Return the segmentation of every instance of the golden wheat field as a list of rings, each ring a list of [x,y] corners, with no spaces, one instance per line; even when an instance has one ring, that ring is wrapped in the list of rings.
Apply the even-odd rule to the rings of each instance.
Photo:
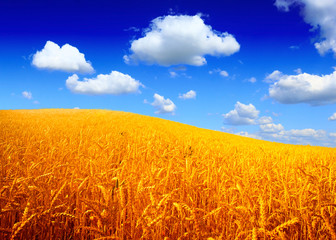
[[[1,162],[0,191],[0,239],[286,239],[336,239],[336,150],[331,148],[287,145],[246,138],[225,133],[202,129],[170,121],[129,113],[101,110],[51,110],[0,110],[0,158]]]

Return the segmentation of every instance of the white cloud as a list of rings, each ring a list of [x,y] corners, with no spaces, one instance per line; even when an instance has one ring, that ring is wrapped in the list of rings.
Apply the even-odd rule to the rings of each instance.
[[[265,125],[260,125],[260,131],[255,133],[250,133],[245,131],[236,133],[235,134],[243,136],[271,141],[275,141],[285,143],[305,145],[333,146],[335,146],[336,142],[334,138],[336,137],[336,133],[328,133],[324,130],[318,130],[309,128],[307,129],[297,129],[285,130],[281,124],[267,124]]]
[[[336,137],[336,133],[329,133],[329,136],[332,137]]]
[[[265,116],[258,118],[258,115],[256,113],[256,109],[248,105],[240,104],[242,103],[237,102],[234,110],[233,110],[226,114],[223,114],[225,121],[224,123],[231,125],[259,125],[259,131],[252,133],[245,131],[235,132],[235,128],[230,128],[222,127],[221,130],[225,132],[234,133],[234,134],[252,138],[261,139],[270,141],[274,141],[293,144],[308,145],[329,146],[336,147],[336,133],[327,133],[325,130],[319,129],[318,130],[310,128],[304,129],[294,129],[286,130],[282,124],[277,124],[273,123],[273,119],[269,116]],[[243,117],[238,114],[242,112],[248,113],[247,115],[241,114],[241,115],[250,117]],[[243,105],[243,107],[239,109],[238,105]],[[336,112],[335,117],[336,119]]]
[[[259,118],[259,115],[260,111],[256,109],[254,105],[251,104],[251,103],[247,105],[239,102],[237,102],[234,109],[227,113],[222,115],[224,118],[224,123],[230,125],[267,125],[262,128],[269,126],[266,124],[273,124],[273,120],[272,117],[268,116],[263,116]]]
[[[273,121],[272,117],[266,116],[261,117],[258,121],[258,124],[268,124],[273,122]]]
[[[231,55],[240,50],[240,45],[233,36],[227,33],[222,33],[212,30],[211,26],[205,25],[203,19],[198,15],[193,16],[183,15],[170,15],[159,17],[153,20],[150,26],[145,33],[145,36],[132,42],[130,50],[132,54],[123,56],[126,63],[139,62],[144,62],[148,64],[156,64],[164,66],[168,66],[180,64],[186,64],[196,66],[201,66],[207,63],[204,55],[219,56],[223,55],[226,56]]]
[[[34,98],[32,96],[32,93],[28,91],[23,91],[22,94],[23,97],[30,100],[30,99]]]
[[[96,95],[107,94],[118,95],[122,94],[135,93],[139,92],[139,87],[143,85],[138,81],[134,79],[130,76],[126,74],[121,73],[117,71],[113,71],[109,74],[100,74],[95,78],[89,79],[85,77],[83,81],[79,81],[79,78],[75,73],[66,80],[66,85],[68,89],[75,93],[84,94]]]
[[[300,47],[295,45],[293,45],[289,47],[291,50],[296,50],[300,49]]]
[[[180,77],[184,77],[190,79],[193,77],[188,75],[184,72],[179,73],[175,71],[169,71],[170,77],[173,78]],[[182,71],[184,70],[179,70]]]
[[[275,4],[280,10],[289,11],[289,7],[294,4],[302,6],[302,12],[304,21],[312,26],[314,31],[315,30],[319,29],[321,41],[314,44],[319,53],[322,55],[329,51],[333,51],[336,56],[336,13],[336,4],[335,0],[276,0]]]
[[[260,137],[260,136],[256,134],[252,134],[245,131],[242,131],[234,134],[238,135],[251,138],[258,139],[262,139],[262,137]]]
[[[265,78],[273,81],[269,88],[269,96],[274,99],[281,103],[287,104],[306,103],[312,105],[320,105],[331,104],[336,102],[336,70],[329,75],[324,75],[320,76],[306,73],[302,73],[295,75],[285,75],[277,70]]]
[[[243,104],[239,102],[237,102],[235,106],[235,109],[239,115],[239,116],[248,118],[255,119],[258,117],[259,112],[260,111],[256,110],[255,106],[251,104],[247,105]]]
[[[279,70],[276,70],[271,73],[272,74],[267,75],[264,81],[264,82],[268,83],[272,83],[281,79],[283,75]]]
[[[190,91],[181,95],[180,93],[179,98],[181,99],[185,99],[183,100],[190,99],[195,99],[196,97],[196,92],[194,90],[190,90]]]
[[[279,10],[287,12],[289,11],[290,4],[291,5],[296,1],[294,0],[276,0],[274,4]]]
[[[255,106],[251,104],[247,105],[243,104],[238,101],[235,105],[235,109],[223,115],[226,124],[233,125],[251,125],[256,124],[256,120],[258,117],[259,112],[255,107]]]
[[[229,73],[227,71],[223,70],[219,69],[221,68],[215,68],[217,69],[210,70],[209,73],[210,75],[216,73],[217,73],[221,76],[224,77],[228,77],[229,75]]]
[[[128,27],[130,28],[123,30],[126,31],[138,32],[141,30],[139,28],[133,27]]]
[[[294,129],[287,131],[284,132],[284,136],[285,135],[293,137],[309,137],[320,138],[325,136],[326,134],[327,133],[323,130],[318,130],[312,129],[308,128],[310,129]]]
[[[234,133],[234,128],[230,127],[230,128],[225,127],[221,127],[221,131],[228,133]]]
[[[330,134],[328,135],[325,130],[318,130],[310,128],[304,129],[297,129],[285,130],[283,126],[280,124],[269,123],[269,124],[260,125],[260,131],[256,134],[266,140],[285,142],[284,143],[300,144],[321,145],[335,145],[336,142],[334,142],[329,138]]]
[[[75,107],[72,109],[81,109],[79,107]]]
[[[306,144],[313,145],[335,145],[335,142],[330,139],[326,131],[324,130],[318,130],[312,129],[308,128],[310,129],[293,129],[286,131],[281,131],[277,133],[275,133],[269,134],[268,138],[271,139],[278,141],[297,144],[308,145]]]
[[[268,133],[280,132],[280,131],[284,130],[284,127],[280,124],[268,123],[266,124],[260,125],[260,130],[265,133],[265,132]]]
[[[222,70],[222,71],[219,72],[219,74],[223,77],[228,77],[229,75],[227,71]]]
[[[180,75],[186,78],[191,79],[193,77],[186,74],[187,73],[183,73]]]
[[[95,72],[90,62],[86,61],[84,54],[80,53],[78,49],[68,44],[66,44],[61,47],[55,43],[51,41],[47,41],[44,47],[41,51],[38,51],[34,54],[32,64],[38,68],[43,69],[55,70],[59,70],[69,72],[90,73]]]
[[[294,72],[298,74],[302,74],[303,73],[301,68],[297,68],[299,69],[295,69]]]
[[[185,66],[181,65],[179,66],[175,66],[173,69],[176,71],[186,71],[187,69]]]
[[[32,102],[35,104],[40,104],[39,101],[36,100]]]
[[[172,71],[169,72],[169,73],[172,78],[174,78],[178,76],[178,74],[176,72]]]
[[[252,77],[247,80],[247,81],[251,83],[255,83],[257,81],[255,77]]]
[[[314,129],[310,128],[304,129],[294,129],[286,130],[282,124],[277,124],[273,123],[271,117],[264,116],[258,119],[249,118],[247,119],[239,117],[238,111],[235,109],[228,113],[223,115],[229,117],[230,117],[231,125],[255,125],[259,124],[259,131],[252,133],[247,131],[235,132],[233,128],[228,128],[222,127],[222,131],[228,132],[247,137],[266,140],[270,141],[274,141],[293,144],[308,145],[329,146],[336,147],[336,133],[328,133],[324,130],[320,129]],[[228,119],[226,119],[227,124],[228,123]]]
[[[335,113],[327,119],[330,121],[335,121],[336,119],[336,113]]]
[[[174,115],[176,108],[176,106],[169,98],[165,99],[164,96],[162,96],[158,94],[155,93],[153,97],[154,97],[154,99],[153,103],[150,104],[155,107],[158,110],[154,113],[159,114],[166,113],[170,113]]]

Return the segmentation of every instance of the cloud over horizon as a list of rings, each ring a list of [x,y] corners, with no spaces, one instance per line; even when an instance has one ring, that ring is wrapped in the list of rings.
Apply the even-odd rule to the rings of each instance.
[[[149,64],[156,64],[164,66],[168,66],[182,64],[186,64],[196,66],[201,66],[207,63],[204,55],[219,56],[229,56],[239,51],[240,45],[232,35],[226,32],[222,33],[212,30],[211,26],[205,24],[200,15],[191,16],[187,15],[169,15],[156,18],[152,21],[150,26],[145,32],[145,36],[131,42],[130,55],[125,55],[124,59],[126,63],[136,63],[143,62]]]
[[[277,124],[272,123],[259,126],[259,131],[253,133],[246,131],[235,132],[222,130],[225,132],[227,132],[242,136],[270,141],[280,142],[289,144],[310,145],[330,146],[334,146],[336,141],[336,133],[328,133],[327,131],[320,129],[314,129],[310,128],[302,129],[295,129],[285,130],[282,124]]]
[[[268,131],[270,132],[265,131],[258,134],[264,139],[267,140],[275,141],[286,142],[294,144],[306,145],[309,144],[309,145],[318,143],[321,144],[328,145],[333,142],[333,139],[329,138],[333,136],[329,135],[325,130],[318,129],[320,130],[313,129],[311,128],[301,129],[297,129],[285,130],[281,124],[277,124],[280,126],[272,128],[272,131]]]
[[[300,73],[296,75],[286,75],[277,70],[267,76],[266,79],[267,82],[271,83],[269,89],[269,96],[279,102],[285,104],[289,104],[306,103],[312,105],[323,105],[336,103],[336,70],[332,73],[328,75],[324,75],[320,76],[306,73]]]
[[[78,75],[74,74],[66,79],[66,87],[70,90],[75,93],[81,94],[96,95],[108,94],[115,95],[127,94],[132,93],[139,93],[139,87],[143,85],[138,81],[134,79],[130,76],[117,71],[113,71],[109,74],[100,74],[95,78],[86,78],[82,81],[80,81]]]
[[[55,43],[51,41],[47,41],[44,47],[41,51],[37,51],[33,56],[32,65],[40,69],[56,70],[68,72],[87,73],[93,73],[94,70],[90,62],[85,60],[85,56],[82,52],[81,54],[78,49],[68,44],[66,44],[61,47]]]

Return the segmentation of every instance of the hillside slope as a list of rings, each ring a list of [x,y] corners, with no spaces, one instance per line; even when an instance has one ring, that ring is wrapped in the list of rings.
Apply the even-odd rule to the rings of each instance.
[[[290,145],[257,140],[199,128],[156,118],[129,113],[100,110],[75,110],[49,109],[45,110],[16,110],[0,111],[0,158],[1,162],[0,183],[0,239],[197,239],[308,239],[336,239],[336,217],[335,172],[336,150],[331,148]]]

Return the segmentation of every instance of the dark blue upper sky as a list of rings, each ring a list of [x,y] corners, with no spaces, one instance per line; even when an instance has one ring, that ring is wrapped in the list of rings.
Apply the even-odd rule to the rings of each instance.
[[[62,35],[71,35],[89,37],[93,34],[112,38],[125,35],[124,30],[133,26],[146,28],[152,19],[169,14],[177,14],[194,15],[198,13],[203,13],[207,23],[215,29],[224,29],[229,32],[237,32],[241,38],[251,38],[260,40],[265,38],[302,38],[308,35],[309,25],[305,24],[299,14],[299,8],[285,14],[276,9],[270,0],[249,1],[243,0],[221,1],[110,1],[103,0],[91,1],[28,1],[6,0],[0,2],[0,19],[1,23],[0,30],[2,36],[24,36],[39,35],[43,36]]]

